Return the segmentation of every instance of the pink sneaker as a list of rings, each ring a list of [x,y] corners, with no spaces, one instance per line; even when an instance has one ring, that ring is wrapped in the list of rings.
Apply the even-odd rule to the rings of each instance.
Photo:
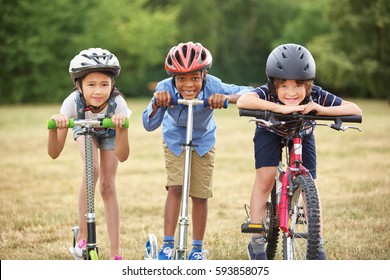
[[[84,240],[79,241],[74,248],[74,251],[78,257],[83,258],[83,255],[86,249],[86,240],[82,239]]]
[[[121,256],[117,255],[115,257],[114,255],[114,260],[123,260],[123,258]]]

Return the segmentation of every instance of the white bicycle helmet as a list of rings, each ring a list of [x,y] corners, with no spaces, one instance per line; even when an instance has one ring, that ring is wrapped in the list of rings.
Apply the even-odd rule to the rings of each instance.
[[[82,51],[71,60],[69,68],[69,72],[71,76],[73,82],[75,83],[77,79],[82,77],[89,73],[97,71],[106,71],[111,72],[114,77],[119,76],[121,67],[120,66],[119,61],[116,56],[109,51],[105,49],[97,48],[90,48]]]

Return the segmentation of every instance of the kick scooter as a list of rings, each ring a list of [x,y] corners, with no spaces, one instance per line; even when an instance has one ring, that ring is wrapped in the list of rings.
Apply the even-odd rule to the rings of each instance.
[[[198,99],[189,100],[181,99],[171,100],[171,105],[184,105],[188,106],[186,134],[186,142],[182,145],[185,150],[184,175],[183,180],[183,185],[179,219],[178,226],[179,224],[178,243],[173,256],[174,260],[187,260],[187,239],[189,222],[188,213],[188,202],[190,186],[190,179],[192,151],[194,146],[192,142],[193,122],[193,106],[202,105],[205,107],[209,107],[208,100],[206,99],[202,100]],[[146,244],[144,258],[146,260],[158,260],[158,248],[157,239],[154,234],[149,234]],[[224,108],[227,108],[228,104],[228,100],[225,99]]]
[[[98,248],[96,240],[96,219],[94,207],[94,197],[95,195],[93,165],[92,142],[93,132],[95,128],[115,128],[115,126],[112,122],[111,118],[105,118],[105,114],[98,114],[97,119],[69,119],[68,128],[74,128],[74,126],[81,126],[85,139],[85,158],[86,178],[87,200],[87,211],[86,215],[87,229],[87,239],[86,250],[83,250],[83,256],[81,259],[74,251],[74,247],[76,244],[79,228],[77,227],[72,228],[73,234],[73,247],[70,247],[69,251],[76,260],[99,260],[98,252]],[[48,129],[56,129],[56,124],[54,120],[48,120]],[[123,127],[128,128],[129,124],[129,120],[127,118]]]

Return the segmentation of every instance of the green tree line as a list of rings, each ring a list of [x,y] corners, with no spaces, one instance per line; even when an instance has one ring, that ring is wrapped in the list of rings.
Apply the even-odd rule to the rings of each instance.
[[[292,42],[302,44],[310,49],[317,63],[316,83],[320,84],[338,95],[367,98],[389,98],[386,82],[390,75],[390,2],[386,0],[302,0],[298,1],[280,0],[180,0],[85,0],[81,1],[71,0],[0,0],[0,64],[0,104],[60,102],[72,90],[73,86],[68,72],[69,62],[82,49],[93,47],[105,48],[116,54],[123,68],[116,84],[127,97],[150,96],[152,89],[148,88],[148,83],[166,78],[164,59],[170,47],[184,41],[200,42],[213,53],[213,66],[210,72],[228,83],[257,85],[265,82],[265,62],[270,51],[280,43]]]

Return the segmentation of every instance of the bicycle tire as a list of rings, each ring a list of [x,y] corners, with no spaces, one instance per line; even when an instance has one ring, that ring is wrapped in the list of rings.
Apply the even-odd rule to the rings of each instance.
[[[279,241],[279,230],[278,222],[276,216],[276,187],[274,186],[271,192],[271,199],[269,203],[267,208],[269,222],[268,229],[266,235],[267,243],[267,247],[266,251],[268,260],[274,260],[275,258],[276,253]]]
[[[290,200],[289,211],[288,216],[289,234],[283,234],[283,259],[306,260],[314,260],[318,258],[318,250],[320,238],[320,210],[318,194],[314,182],[310,176],[306,175],[298,175],[293,181],[292,196]]]

